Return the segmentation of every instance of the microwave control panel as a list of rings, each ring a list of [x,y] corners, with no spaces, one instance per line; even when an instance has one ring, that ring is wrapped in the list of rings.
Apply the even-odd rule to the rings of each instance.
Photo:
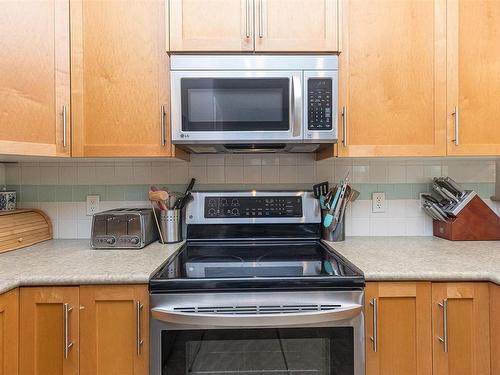
[[[298,196],[279,196],[257,197],[233,197],[205,197],[204,214],[204,218],[267,218],[290,217],[302,217],[302,197]]]
[[[317,78],[309,78],[307,82],[308,110],[308,130],[332,130],[332,120],[333,110],[332,99],[333,95],[332,78]]]

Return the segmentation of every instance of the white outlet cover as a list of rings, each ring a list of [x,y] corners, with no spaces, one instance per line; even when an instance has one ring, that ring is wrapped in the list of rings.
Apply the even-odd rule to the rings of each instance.
[[[386,208],[386,202],[385,193],[383,192],[374,192],[376,193],[372,193],[372,212],[375,213],[381,213],[385,212]]]
[[[86,198],[86,212],[87,216],[91,216],[98,212],[99,212],[100,195],[88,195]]]

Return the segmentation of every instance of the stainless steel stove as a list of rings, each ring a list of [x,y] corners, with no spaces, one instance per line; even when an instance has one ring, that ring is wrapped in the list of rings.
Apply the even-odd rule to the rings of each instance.
[[[285,374],[364,375],[364,320],[363,316],[364,280],[362,272],[320,240],[321,220],[319,207],[311,192],[297,191],[282,192],[262,191],[245,192],[195,192],[186,212],[187,242],[150,280],[151,332],[151,374],[173,375],[188,374]]]

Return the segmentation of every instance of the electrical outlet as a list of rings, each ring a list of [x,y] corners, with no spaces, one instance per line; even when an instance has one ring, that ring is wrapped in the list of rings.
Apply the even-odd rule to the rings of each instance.
[[[372,193],[372,212],[375,213],[381,213],[385,212],[386,206],[385,193],[383,192],[378,192],[376,193]]]
[[[99,207],[100,197],[99,195],[88,195],[86,198],[86,212],[87,216],[91,216],[99,211]]]

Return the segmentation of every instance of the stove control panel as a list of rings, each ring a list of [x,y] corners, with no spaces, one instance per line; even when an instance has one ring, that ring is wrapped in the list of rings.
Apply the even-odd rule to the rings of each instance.
[[[250,218],[254,217],[258,218],[287,217],[302,217],[302,197],[298,196],[277,196],[255,197],[209,197],[205,197],[204,214],[204,218]]]

